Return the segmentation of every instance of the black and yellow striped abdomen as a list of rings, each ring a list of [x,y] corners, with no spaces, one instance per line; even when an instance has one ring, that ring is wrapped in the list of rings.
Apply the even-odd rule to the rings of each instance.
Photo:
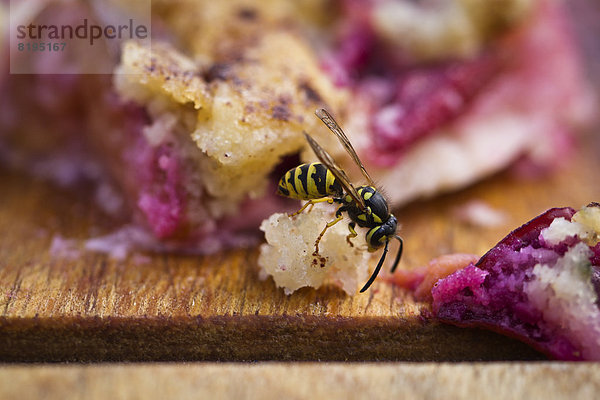
[[[278,185],[277,194],[294,199],[305,200],[316,199],[326,197],[340,198],[343,194],[343,190],[341,185],[328,168],[318,161],[313,163],[306,163],[289,170],[280,180]]]

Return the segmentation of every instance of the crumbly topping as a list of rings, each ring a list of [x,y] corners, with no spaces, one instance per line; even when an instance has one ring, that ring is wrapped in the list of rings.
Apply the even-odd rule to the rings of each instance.
[[[600,204],[596,203],[592,203],[583,208],[573,216],[572,220],[577,223],[581,224],[586,229],[586,237],[583,239],[591,246],[593,246],[600,241]]]
[[[542,230],[541,235],[547,245],[556,245],[563,241],[567,238],[577,236],[581,238],[587,236],[584,226],[576,222],[569,221],[564,218],[558,218],[553,220],[549,227]]]
[[[567,251],[554,265],[537,264],[532,270],[532,279],[524,284],[524,290],[532,304],[543,314],[543,320],[559,327],[569,337],[575,340],[580,348],[584,359],[596,359],[600,358],[600,326],[600,311],[596,304],[597,296],[591,281],[591,266],[590,262],[591,250],[585,243],[578,243]]]
[[[573,216],[571,222],[563,218],[558,218],[553,221],[548,228],[542,230],[541,235],[545,242],[550,245],[556,245],[563,241],[569,237],[577,237],[592,247],[599,241],[600,227],[600,207],[596,204],[592,204],[584,207]]]
[[[318,106],[325,104],[335,109],[343,97],[343,92],[335,89],[319,69],[317,60],[310,49],[301,38],[287,31],[265,32],[254,45],[245,49],[238,60],[207,64],[198,63],[166,44],[156,43],[149,49],[132,42],[124,44],[122,60],[115,78],[116,86],[121,95],[146,106],[156,120],[166,112],[175,113],[182,128],[180,133],[188,136],[197,144],[198,152],[191,155],[202,172],[203,186],[214,200],[210,206],[214,216],[235,211],[235,205],[247,196],[258,197],[264,190],[269,172],[284,155],[296,152],[305,145],[301,132],[315,130],[319,121],[315,118],[308,118]],[[147,131],[153,138],[157,132]]]
[[[121,62],[116,72],[115,79],[116,88],[125,99],[132,100],[142,104],[149,102],[158,95],[168,96],[177,104],[191,103],[194,109],[200,110],[208,106],[210,102],[207,84],[200,78],[198,66],[190,59],[177,51],[169,45],[162,43],[153,43],[152,49],[140,45],[135,42],[126,42],[123,47]]]
[[[570,222],[564,218],[557,218],[540,234],[546,244],[556,245],[571,237],[578,237],[581,241],[570,247],[566,253],[551,265],[540,263],[534,266],[530,280],[524,284],[524,290],[532,304],[542,313],[544,320],[559,327],[565,335],[574,339],[581,350],[584,359],[598,359],[600,355],[600,341],[596,338],[600,337],[600,310],[597,304],[598,297],[592,281],[593,274],[591,260],[593,255],[590,247],[597,243],[600,224],[600,208],[598,204],[592,203],[575,214]]]

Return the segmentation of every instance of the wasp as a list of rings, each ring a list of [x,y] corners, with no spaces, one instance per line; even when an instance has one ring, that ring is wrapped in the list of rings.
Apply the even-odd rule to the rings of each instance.
[[[363,186],[355,187],[346,174],[336,163],[326,150],[321,147],[308,133],[302,132],[320,162],[306,163],[289,170],[279,181],[277,194],[294,199],[307,200],[306,204],[291,216],[297,215],[308,207],[320,202],[336,203],[340,205],[335,214],[335,219],[327,223],[315,241],[315,251],[312,256],[319,257],[319,243],[328,229],[342,220],[345,211],[352,222],[348,223],[349,233],[346,239],[350,246],[354,246],[350,240],[358,235],[355,229],[356,225],[367,228],[366,239],[368,251],[373,252],[384,246],[383,254],[369,279],[359,292],[363,293],[370,287],[381,269],[387,255],[389,242],[393,239],[399,240],[399,248],[391,270],[392,274],[398,265],[402,254],[403,242],[402,238],[396,234],[397,228],[397,218],[389,212],[388,204],[384,196],[377,189],[373,181],[367,172],[346,135],[331,115],[324,109],[318,109],[315,113],[321,120],[338,139],[361,171],[368,184]]]

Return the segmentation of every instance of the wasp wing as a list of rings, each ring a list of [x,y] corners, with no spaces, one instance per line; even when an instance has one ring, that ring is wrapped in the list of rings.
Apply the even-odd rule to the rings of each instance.
[[[375,186],[374,182],[364,167],[357,154],[346,135],[341,128],[330,114],[326,110],[321,108],[322,109],[317,109],[315,113],[322,121],[338,138],[347,152],[358,166],[360,169],[363,175],[371,186]]]
[[[307,141],[320,161],[327,167],[338,180],[347,193],[354,200],[361,210],[366,210],[366,206],[363,198],[358,193],[346,174],[341,168],[339,168],[331,156],[309,135],[305,132],[303,132]]]

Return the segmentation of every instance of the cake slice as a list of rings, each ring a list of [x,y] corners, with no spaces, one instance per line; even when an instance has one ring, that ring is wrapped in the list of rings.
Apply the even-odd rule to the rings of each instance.
[[[34,63],[35,75],[4,75],[0,77],[0,161],[69,186],[83,177],[95,181],[98,204],[110,213],[146,229],[154,238],[147,247],[155,250],[209,252],[258,242],[260,221],[275,212],[290,211],[296,206],[274,195],[279,174],[309,157],[301,131],[312,134],[352,176],[351,161],[312,115],[316,108],[325,107],[338,118],[374,179],[388,194],[390,205],[396,207],[419,198],[462,187],[528,156],[549,167],[566,158],[573,131],[589,120],[592,103],[562,3],[551,1],[504,0],[504,12],[487,13],[483,2],[452,1],[438,14],[421,3],[400,2],[404,14],[417,15],[442,37],[455,29],[470,35],[452,35],[452,46],[437,46],[427,30],[415,29],[412,18],[397,17],[413,37],[398,36],[382,16],[395,2],[319,1],[214,2],[198,0],[152,1],[152,46],[127,41],[109,62],[113,67],[113,75],[84,75],[79,68],[90,61],[83,52],[80,59],[53,59],[54,65],[64,65],[69,74],[49,75],[44,63]],[[26,11],[42,23],[75,23],[87,16],[101,22],[109,14],[112,1],[93,8],[85,2],[75,7],[51,0]],[[0,13],[1,24],[9,23]]]
[[[432,290],[434,315],[440,320],[461,326],[476,326],[491,329],[521,339],[553,358],[564,360],[600,360],[600,227],[600,204],[592,203],[577,212],[570,208],[555,208],[549,210],[512,232],[476,262],[438,281]]]

